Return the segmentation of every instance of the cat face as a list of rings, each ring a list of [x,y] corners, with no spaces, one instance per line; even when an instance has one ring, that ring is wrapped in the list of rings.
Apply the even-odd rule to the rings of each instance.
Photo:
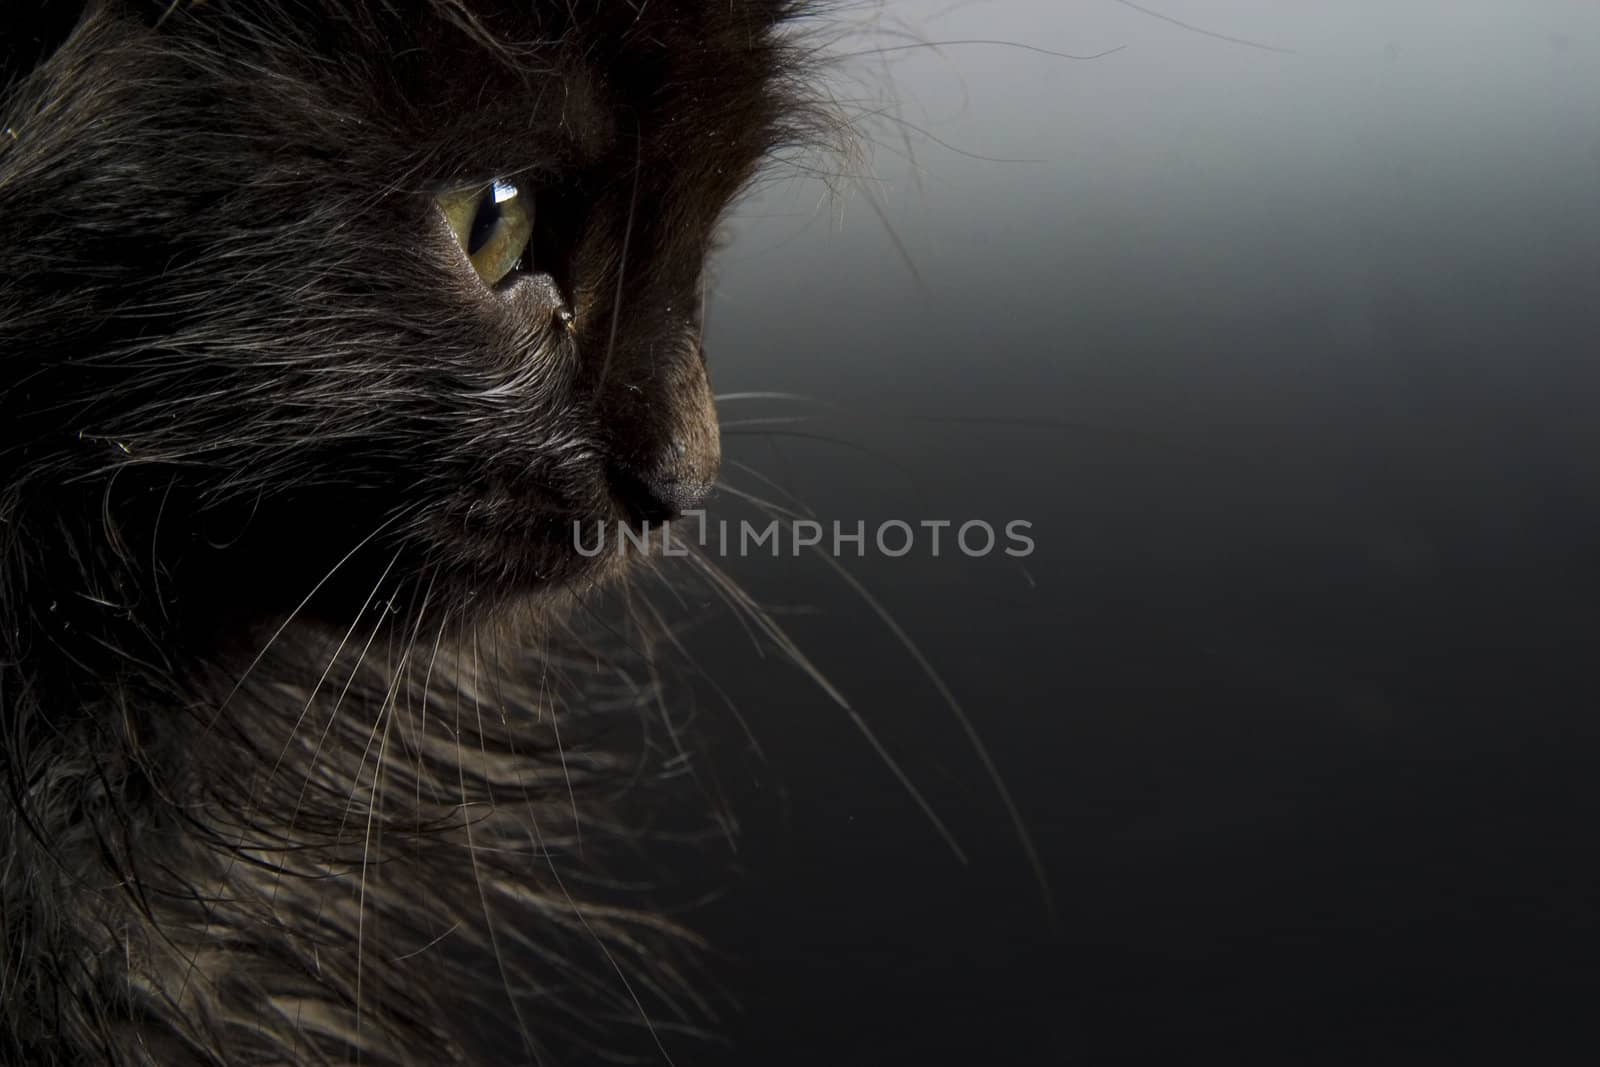
[[[716,476],[719,440],[700,335],[704,261],[719,217],[764,155],[787,136],[786,66],[774,29],[790,11],[778,0],[613,2],[436,0],[401,7],[336,0],[181,3],[91,3],[79,21],[22,34],[45,58],[12,79],[0,116],[0,417],[0,449],[16,461],[9,506],[22,523],[43,512],[102,531],[125,569],[205,579],[217,569],[255,574],[264,590],[298,591],[359,544],[366,560],[471,592],[560,586],[611,565],[576,552],[573,524],[667,519],[699,500]]]

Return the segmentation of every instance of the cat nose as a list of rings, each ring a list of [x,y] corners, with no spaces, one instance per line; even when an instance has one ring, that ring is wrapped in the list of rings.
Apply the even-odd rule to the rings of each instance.
[[[613,491],[638,519],[654,523],[676,520],[702,503],[713,487],[714,468],[708,471],[692,457],[690,448],[681,440],[674,439],[668,447],[666,457],[651,470],[643,471],[625,464],[613,464],[609,472]]]

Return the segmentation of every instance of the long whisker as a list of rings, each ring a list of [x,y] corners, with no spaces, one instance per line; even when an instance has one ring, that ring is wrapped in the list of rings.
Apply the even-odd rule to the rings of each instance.
[[[332,568],[320,579],[278,627],[238,679],[212,715],[208,730],[274,644],[288,628],[299,614],[333,576],[364,547],[412,509],[398,509],[336,562]]]
[[[635,222],[643,156],[643,139],[635,123],[636,158],[633,173],[628,210],[617,268],[617,275],[607,345],[599,377],[600,382],[604,383],[607,379],[615,348],[620,324],[628,259]]]
[[[878,599],[852,574],[833,557],[810,546],[859,597],[868,605],[914,660],[937,691],[962,730],[1006,810],[1016,836],[1030,866],[1052,931],[1059,929],[1059,919],[1053,891],[1037,845],[1020,812],[1009,788],[969,715],[921,649]]]
[[[836,446],[868,456],[894,469],[904,477],[907,483],[914,485],[916,480],[910,469],[886,453],[843,438],[802,431],[779,429],[735,429],[726,431],[727,437],[746,436],[789,438],[814,441]]]
[[[383,767],[391,726],[396,716],[394,706],[405,675],[403,664],[410,660],[434,586],[431,580],[416,614],[416,621],[400,664],[396,665],[392,682],[379,709],[377,723],[382,723],[382,733],[373,774],[372,794],[369,798],[359,877],[357,923],[355,988],[356,1030],[359,1039],[361,1019],[366,893],[375,814],[381,802]],[[354,802],[371,744],[370,736],[367,750],[363,754],[354,774],[351,792],[344,812],[347,817]],[[342,818],[334,840],[342,840],[345,819]]]
[[[887,767],[959,861],[965,865],[968,861],[966,854],[947,825],[865,720],[833,682],[809,659],[776,620],[697,547],[691,545],[688,558],[698,561],[708,579],[725,590],[744,610],[762,631],[845,713],[852,724]]]
[[[737,851],[737,823],[732,813],[721,784],[713,771],[708,772],[710,783],[702,776],[701,769],[690,757],[667,706],[664,687],[659,677],[659,670],[653,658],[647,664],[652,676],[657,714],[682,762],[708,802],[712,804],[717,822],[721,826],[730,849]],[[761,756],[761,749],[746,719],[721,688],[712,680],[713,686],[733,713],[735,718],[757,755]],[[690,663],[698,669],[653,603],[643,600],[644,604],[663,634]]]
[[[613,969],[655,1044],[658,1051],[669,1067],[675,1067],[675,1062],[667,1050],[654,1022],[620,964],[603,939],[593,927],[576,900],[567,888],[555,864],[551,850],[544,846],[531,800],[528,809],[531,831],[534,837],[538,851],[543,854],[553,880],[578,921],[593,940],[603,956]]]
[[[260,792],[276,774],[311,706],[317,692],[337,661],[339,654],[360,621],[375,594],[399,556],[399,551],[385,569],[351,626],[329,659],[327,666],[313,689],[300,715],[292,726],[283,748],[268,775],[253,784],[250,797],[240,818],[240,837],[231,850],[223,872],[224,880],[230,875],[244,849],[251,823],[258,808]],[[343,557],[313,589],[295,610],[296,614],[333,574],[361,548],[402,513],[396,513]],[[194,972],[199,954],[198,949],[189,956],[177,995],[180,1003]],[[267,651],[287,627],[292,616],[274,634],[246,671],[246,675],[259,663]],[[209,935],[213,922],[212,914],[208,908],[206,924],[202,932],[202,940]],[[206,730],[210,731],[227,700],[223,700],[207,725]],[[274,900],[282,871],[281,866],[274,879]],[[243,681],[243,675],[228,696],[236,694]],[[313,769],[315,764],[315,755],[312,762]],[[293,819],[289,825],[292,832]]]
[[[1128,45],[1120,45],[1099,52],[1087,54],[1072,54],[1014,41],[999,39],[970,38],[934,41],[921,41],[841,53],[829,53],[830,60],[844,60],[869,56],[877,56],[911,50],[938,50],[945,47],[970,46],[999,46],[1067,60],[1090,61],[1101,59],[1125,50]]]
[[[922,274],[908,248],[895,228],[884,206],[879,199],[880,195],[871,183],[857,181],[856,186],[862,191],[866,204],[882,226],[891,246],[909,274],[915,287],[920,294],[925,297],[931,293]]]
[[[810,545],[811,552],[825,562],[869,607],[917,664],[949,710],[963,732],[1007,812],[1015,834],[1030,866],[1052,930],[1059,929],[1059,917],[1052,888],[1036,842],[1023,819],[1010,790],[970,717],[947,684],[917,644],[881,602],[839,561],[815,545]],[[798,513],[719,482],[719,487],[747,501],[770,516],[781,514],[793,518],[799,517]]]
[[[723,463],[737,468],[766,485],[784,494],[796,508],[803,512],[805,517],[814,520],[817,514],[814,510],[797,499],[779,482],[750,465],[735,460],[725,459]],[[734,493],[733,488],[724,481],[717,482],[718,488],[725,488]]]
[[[866,113],[863,118],[882,118],[900,128],[903,134],[914,133],[960,156],[982,162],[1009,164],[1039,164],[1051,161],[1036,157],[998,157],[975,152],[961,147],[943,139],[929,130],[904,118],[897,109],[879,108]],[[904,157],[915,167],[914,173],[920,178],[923,168],[916,164],[915,158],[908,154]],[[875,142],[882,148],[881,142]]]
[[[708,684],[732,713],[752,751],[758,759],[766,760],[765,752],[748,721],[726,690],[701,665],[662,616],[659,609],[653,602],[646,600],[645,604],[659,626],[665,639],[671,643],[675,651],[695,672],[696,676]]]
[[[454,729],[460,799],[467,850],[477,887],[487,935],[524,1046],[538,1064],[542,1062],[525,1019],[502,952],[472,833],[472,809],[465,781],[465,763],[461,740],[461,694],[458,674],[455,694],[456,720]],[[472,693],[480,748],[484,743],[481,710],[479,706],[478,649],[476,629],[472,643],[473,689]],[[492,790],[488,799],[493,808]],[[487,750],[482,753],[487,763]]]
[[[306,766],[307,770],[293,810],[284,832],[286,838],[291,838],[317,770],[323,748],[337,719],[344,700],[359,674],[365,658],[381,627],[375,624],[349,672],[344,685],[329,712],[328,717]],[[366,613],[401,554],[398,550],[378,579],[357,617],[357,623]],[[272,899],[275,904],[283,872],[281,866],[275,876]],[[317,689],[314,689],[301,715],[302,720],[316,697]],[[319,689],[329,671],[325,671],[317,685]],[[295,730],[291,732],[290,744],[301,720],[297,719]]]
[[[839,405],[831,401],[795,393],[771,391],[746,391],[715,394],[714,399],[719,404],[755,400],[765,400],[786,401],[811,404],[823,407],[837,409]]]
[[[1113,2],[1152,18],[1175,26],[1196,34],[1221,41],[1267,52],[1290,55],[1297,54],[1295,50],[1229,35],[1205,29],[1151,9],[1129,0],[1110,0]]]
[[[755,426],[780,425],[794,425],[806,423],[814,420],[814,416],[808,415],[794,415],[792,416],[766,416],[724,421],[720,422],[720,429],[724,431]]]

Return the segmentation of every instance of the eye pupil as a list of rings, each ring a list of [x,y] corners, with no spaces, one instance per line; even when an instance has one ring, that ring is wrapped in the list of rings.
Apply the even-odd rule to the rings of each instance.
[[[496,198],[493,187],[481,197],[470,229],[466,247],[469,255],[478,254],[494,235],[502,214],[500,203]]]
[[[479,185],[447,190],[436,195],[436,204],[474,270],[485,283],[494,287],[525,263],[534,228],[534,197],[509,180],[497,179],[486,187]]]

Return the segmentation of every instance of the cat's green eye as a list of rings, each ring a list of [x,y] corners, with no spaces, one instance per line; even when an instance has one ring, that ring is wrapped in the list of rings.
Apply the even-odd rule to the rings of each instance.
[[[448,191],[437,195],[438,204],[474,269],[485,282],[492,286],[500,282],[522,262],[527,252],[534,225],[534,206],[531,192],[524,193],[517,185],[507,180],[497,179],[489,184]]]

